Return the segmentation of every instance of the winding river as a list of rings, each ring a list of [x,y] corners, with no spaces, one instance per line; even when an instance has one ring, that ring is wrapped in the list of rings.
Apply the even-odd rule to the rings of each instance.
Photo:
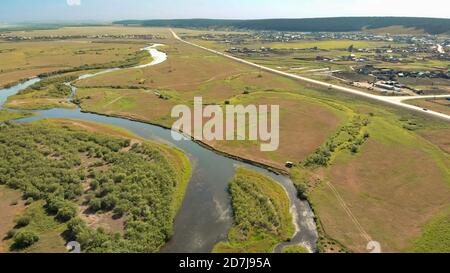
[[[314,219],[314,215],[308,202],[299,200],[294,186],[291,180],[284,176],[275,174],[265,169],[222,156],[190,140],[174,141],[171,135],[171,131],[160,127],[140,122],[124,119],[83,112],[78,108],[76,109],[56,109],[33,111],[38,115],[16,121],[20,123],[25,123],[48,118],[64,118],[98,122],[120,127],[130,131],[141,137],[166,143],[177,147],[185,152],[190,157],[193,167],[193,174],[181,207],[175,219],[174,228],[174,234],[170,241],[162,248],[161,252],[170,253],[200,253],[211,252],[215,244],[227,239],[227,234],[233,223],[232,211],[228,186],[229,182],[235,174],[236,165],[243,166],[254,170],[271,177],[280,183],[288,194],[292,204],[291,212],[293,216],[296,228],[296,233],[292,240],[277,246],[274,252],[280,252],[284,246],[293,245],[304,245],[311,251],[316,251],[316,244],[318,236]],[[38,78],[34,78],[6,89],[0,90],[0,110],[9,96],[13,95],[35,83],[41,80]],[[161,45],[156,44],[141,50],[147,50],[153,57],[152,63],[141,65],[128,69],[142,68],[159,64],[167,60],[167,55],[156,48]],[[119,68],[105,70],[94,74],[87,74],[79,77],[79,80],[119,70]],[[67,100],[72,100],[77,90],[71,83],[65,83],[72,87],[73,94]]]

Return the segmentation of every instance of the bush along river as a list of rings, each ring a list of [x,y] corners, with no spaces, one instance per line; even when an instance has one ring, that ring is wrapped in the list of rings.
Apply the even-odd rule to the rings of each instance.
[[[318,236],[312,209],[308,203],[297,198],[297,192],[291,180],[287,177],[272,172],[255,164],[251,164],[227,157],[191,140],[174,141],[172,137],[171,130],[145,123],[119,118],[84,112],[78,109],[56,109],[33,111],[38,115],[16,121],[20,123],[26,123],[41,119],[62,118],[83,120],[103,123],[123,128],[132,132],[141,137],[170,144],[182,150],[190,157],[193,168],[193,174],[182,205],[175,218],[173,238],[162,248],[161,252],[170,253],[200,253],[211,252],[213,248],[218,242],[226,240],[228,232],[233,223],[233,216],[228,188],[229,183],[235,174],[236,166],[242,166],[257,171],[272,178],[282,185],[286,191],[291,202],[291,210],[297,231],[291,241],[278,245],[274,251],[281,252],[284,246],[303,245],[313,252],[317,251],[317,244]],[[0,110],[9,96],[13,95],[42,79],[34,78],[6,89],[0,90]],[[163,63],[167,58],[167,54],[157,50],[158,44],[142,49],[148,51],[153,57],[152,62],[148,64],[126,69],[133,69],[146,67]],[[78,77],[82,79],[119,70],[119,68],[105,70],[94,74],[88,74]],[[70,102],[78,89],[70,83],[65,83],[72,88],[73,94],[68,98]]]

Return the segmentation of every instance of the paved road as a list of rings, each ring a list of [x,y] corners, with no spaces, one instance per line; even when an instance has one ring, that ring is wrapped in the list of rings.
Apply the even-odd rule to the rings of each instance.
[[[331,90],[335,90],[353,94],[371,99],[377,101],[382,102],[425,114],[440,118],[445,120],[450,121],[450,116],[445,114],[426,109],[416,106],[404,103],[405,101],[413,99],[440,98],[450,98],[450,95],[428,96],[384,96],[374,95],[350,88],[332,84],[285,72],[260,65],[208,48],[183,40],[171,29],[174,38],[182,42],[190,45],[236,61],[259,69],[283,76],[298,80],[325,87]]]

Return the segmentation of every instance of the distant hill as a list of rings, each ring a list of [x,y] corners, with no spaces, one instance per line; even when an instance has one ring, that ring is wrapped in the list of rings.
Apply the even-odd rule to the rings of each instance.
[[[366,29],[374,29],[387,28],[395,26],[418,29],[430,34],[435,34],[450,33],[450,19],[426,18],[402,17],[337,17],[333,18],[290,19],[272,19],[250,20],[229,20],[207,19],[184,19],[162,20],[127,20],[114,22],[115,24],[130,25],[136,25],[156,27],[202,28],[230,28],[260,30],[289,31],[308,32],[343,32],[360,31]]]

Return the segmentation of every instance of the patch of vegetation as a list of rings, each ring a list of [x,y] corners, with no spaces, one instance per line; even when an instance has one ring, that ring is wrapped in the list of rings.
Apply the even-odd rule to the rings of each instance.
[[[423,128],[423,125],[418,121],[412,117],[402,117],[400,120],[404,129],[411,131],[415,131],[420,129]]]
[[[11,239],[10,246],[10,250],[16,252],[65,252],[64,241],[61,235],[66,228],[65,224],[60,222],[51,215],[48,214],[44,206],[46,201],[39,200],[29,205],[23,215],[18,218],[16,222],[16,226],[8,232],[8,238]]]
[[[9,97],[5,105],[10,108],[36,110],[37,109],[47,109],[57,107],[71,107],[71,105],[64,100],[72,93],[72,88],[64,83],[76,80],[78,78],[78,74],[69,74],[65,75],[57,76],[44,79],[19,92],[15,95]]]
[[[238,168],[237,173],[230,185],[235,223],[228,235],[228,242],[219,243],[214,250],[215,252],[248,253],[257,253],[272,252],[275,246],[280,243],[291,239],[294,231],[294,227],[292,221],[292,217],[289,210],[290,203],[285,191],[278,183],[267,177],[250,170],[242,168]]]
[[[34,233],[35,232],[27,231],[20,231],[15,234],[13,238],[14,242],[13,248],[16,249],[21,249],[26,248],[31,246],[39,241],[39,236]]]
[[[55,75],[68,73],[75,72],[90,70],[102,70],[116,68],[128,68],[136,66],[140,64],[145,60],[149,60],[150,63],[151,58],[150,54],[146,51],[139,51],[124,60],[113,61],[108,63],[100,64],[86,64],[76,67],[57,71],[48,73],[43,73],[37,76],[42,77],[50,77]]]
[[[425,253],[447,253],[450,249],[450,212],[447,212],[446,214],[435,219],[425,226],[423,234],[421,238],[416,241],[413,248],[414,252]]]
[[[92,133],[70,127],[51,124],[47,122],[20,125],[10,124],[0,127],[0,152],[3,156],[0,160],[0,184],[22,191],[24,199],[32,198],[33,210],[28,209],[25,218],[20,218],[20,229],[12,235],[15,242],[17,236],[25,231],[29,231],[39,235],[53,229],[62,229],[61,233],[67,228],[70,235],[67,239],[80,241],[84,252],[156,252],[171,237],[173,222],[181,194],[178,187],[185,187],[187,178],[184,174],[188,172],[183,165],[174,165],[172,159],[182,155],[172,153],[171,149],[154,144],[146,143],[131,145],[130,140]],[[93,230],[77,217],[79,200],[88,202],[93,214],[113,211],[118,218],[123,217],[125,222],[124,235],[107,232],[101,229]],[[27,242],[35,242],[34,237],[27,233],[16,246],[21,248],[31,246]]]
[[[33,116],[35,114],[28,112],[24,112],[5,110],[0,110],[0,122],[2,122],[20,119]]]
[[[65,75],[47,78],[44,79],[19,92],[18,95],[24,95],[36,92],[42,91],[46,91],[46,95],[50,97],[67,97],[71,92],[71,88],[63,83],[68,82],[75,81],[78,77],[78,75],[72,74],[70,75]]]
[[[338,130],[333,136],[329,138],[327,142],[316,150],[316,152],[306,158],[301,164],[305,167],[318,167],[322,166],[327,167],[332,159],[333,153],[346,149],[355,154],[359,152],[359,147],[363,145],[370,136],[370,134],[363,129],[369,125],[369,119],[361,116],[356,116],[347,124]]]
[[[283,248],[282,253],[293,254],[297,253],[299,254],[303,254],[310,253],[309,250],[302,246],[288,246]]]

